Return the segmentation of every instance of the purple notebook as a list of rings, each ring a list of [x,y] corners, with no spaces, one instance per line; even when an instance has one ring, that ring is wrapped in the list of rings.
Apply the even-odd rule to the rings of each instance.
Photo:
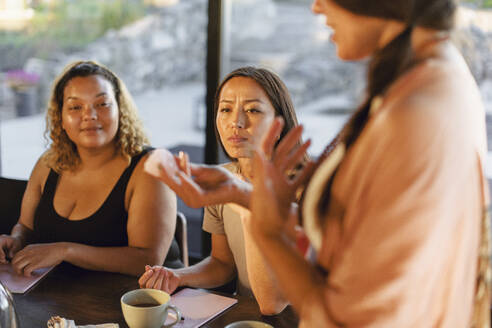
[[[180,310],[184,320],[172,327],[175,328],[193,328],[201,326],[229,308],[233,305],[237,303],[236,299],[215,294],[202,289],[196,289],[186,288],[171,296],[170,304],[176,305],[176,307]],[[174,321],[174,314],[171,310],[166,323],[167,324]]]
[[[0,264],[0,280],[3,284],[12,293],[22,294],[26,292],[42,279],[47,273],[53,269],[53,267],[44,268],[35,270],[30,277],[26,277],[18,274],[12,268],[11,264]]]

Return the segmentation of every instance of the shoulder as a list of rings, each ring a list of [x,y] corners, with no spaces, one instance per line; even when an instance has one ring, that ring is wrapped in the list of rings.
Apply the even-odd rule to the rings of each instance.
[[[29,184],[33,187],[37,189],[42,192],[48,176],[51,170],[46,160],[46,152],[40,156],[40,157],[35,164],[29,178]]]
[[[144,178],[149,175],[144,172],[144,166],[145,162],[149,157],[152,152],[153,148],[146,148],[143,150],[130,158],[130,164],[128,165],[135,165],[135,167],[132,172],[131,175],[131,179],[135,179],[134,178],[138,179],[138,177],[143,178]]]
[[[419,64],[398,79],[390,88],[384,98],[387,105],[394,108],[400,108],[392,113],[396,115],[400,114],[403,115],[411,114],[415,116],[420,116],[424,115],[428,117],[436,111],[440,114],[444,112],[452,117],[464,111],[480,111],[482,107],[479,90],[464,60],[454,47],[451,45],[442,57],[434,59],[429,59]],[[409,114],[407,109],[411,109]]]
[[[383,135],[405,138],[413,137],[412,142],[427,142],[440,140],[444,142],[456,142],[460,143],[459,138],[467,142],[476,142],[483,137],[484,129],[484,110],[479,91],[468,69],[460,57],[452,57],[438,60],[429,60],[414,68],[396,82],[388,91],[384,98],[384,102],[374,120]]]
[[[135,156],[134,155],[133,160],[138,159],[138,160],[132,173],[130,179],[128,183],[128,191],[133,193],[134,190],[139,190],[139,192],[150,196],[148,197],[161,197],[170,198],[175,197],[171,189],[166,185],[157,179],[153,177],[144,170],[145,161],[147,160],[151,153],[150,151],[145,151]]]

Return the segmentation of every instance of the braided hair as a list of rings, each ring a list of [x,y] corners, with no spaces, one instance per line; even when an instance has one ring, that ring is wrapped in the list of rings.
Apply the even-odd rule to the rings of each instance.
[[[340,132],[330,144],[323,153],[321,160],[329,155],[339,142],[344,144],[347,150],[355,143],[368,121],[371,105],[374,98],[382,94],[403,74],[417,63],[411,42],[412,32],[416,26],[434,29],[440,31],[448,31],[453,28],[456,5],[453,0],[376,0],[370,1],[362,0],[331,0],[341,7],[355,14],[390,19],[406,23],[403,31],[387,44],[373,55],[368,66],[366,98],[362,104],[352,115]],[[335,176],[331,176],[318,203],[318,212],[323,215],[328,210],[331,185]]]

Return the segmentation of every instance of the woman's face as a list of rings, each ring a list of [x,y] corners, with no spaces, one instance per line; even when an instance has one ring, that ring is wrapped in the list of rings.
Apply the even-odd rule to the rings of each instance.
[[[332,0],[314,0],[312,7],[313,13],[325,15],[326,20],[325,24],[333,29],[331,39],[337,47],[337,54],[340,59],[347,60],[359,60],[371,55],[381,47],[381,40],[385,26],[387,21],[383,19],[355,14],[341,7]]]
[[[216,123],[222,144],[230,157],[237,159],[242,158],[252,158],[254,149],[259,145],[262,138],[274,120],[275,115],[275,111],[266,94],[260,85],[250,78],[244,77],[234,77],[227,82],[223,87],[220,93]]]
[[[62,114],[62,126],[71,140],[75,143],[78,149],[82,148],[91,149],[99,148],[107,146],[114,146],[113,141],[117,133],[119,120],[119,109],[111,83],[103,77],[98,75],[92,75],[85,77],[75,77],[68,82],[64,90]]]

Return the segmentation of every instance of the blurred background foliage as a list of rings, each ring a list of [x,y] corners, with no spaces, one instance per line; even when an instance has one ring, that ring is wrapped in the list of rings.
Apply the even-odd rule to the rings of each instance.
[[[492,8],[492,0],[463,0],[460,2],[467,4],[471,4],[477,7],[478,8]]]
[[[87,0],[79,1],[60,0],[51,2],[37,1],[31,1],[30,6],[34,11],[34,16],[24,29],[15,31],[4,30],[0,32],[0,52],[3,58],[10,58],[9,62],[3,64],[1,69],[6,69],[16,67],[34,54],[39,58],[47,58],[50,54],[60,51],[64,53],[68,53],[79,50],[111,29],[117,29],[144,16],[149,7],[142,1],[138,0]],[[12,56],[7,54],[17,54]]]
[[[34,15],[24,29],[18,30],[0,30],[0,53],[2,57],[0,64],[0,71],[21,67],[27,59],[34,56],[43,59],[49,59],[53,53],[63,53],[67,54],[78,51],[111,29],[117,29],[142,17],[153,10],[149,0],[23,0],[28,7],[34,9]],[[492,0],[458,0],[474,8],[492,8]],[[313,0],[274,0],[278,2],[302,2],[308,4]]]

